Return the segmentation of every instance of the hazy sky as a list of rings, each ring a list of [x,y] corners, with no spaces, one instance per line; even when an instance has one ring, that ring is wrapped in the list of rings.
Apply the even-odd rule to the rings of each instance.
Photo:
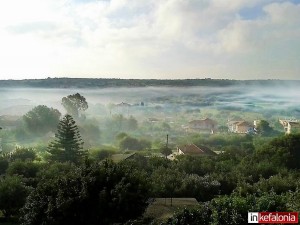
[[[0,2],[0,79],[17,79],[57,77],[100,77],[137,78],[203,78],[262,79],[300,79],[300,0],[134,0],[8,0]]]

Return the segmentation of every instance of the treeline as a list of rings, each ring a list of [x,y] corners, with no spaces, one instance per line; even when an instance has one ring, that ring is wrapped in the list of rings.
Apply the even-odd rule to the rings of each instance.
[[[271,80],[249,80],[245,81],[239,80],[217,79],[212,79],[208,78],[204,79],[176,79],[172,80],[162,79],[163,80],[155,79],[107,79],[101,78],[97,79],[87,78],[48,78],[46,79],[37,79],[15,80],[0,80],[0,87],[6,87],[4,88],[13,87],[54,88],[96,88],[119,87],[136,87],[159,86],[173,86],[177,87],[196,86],[215,86],[222,87],[234,85],[263,85],[272,86],[276,85],[279,86],[284,84],[291,85],[300,84],[300,81],[293,81]]]

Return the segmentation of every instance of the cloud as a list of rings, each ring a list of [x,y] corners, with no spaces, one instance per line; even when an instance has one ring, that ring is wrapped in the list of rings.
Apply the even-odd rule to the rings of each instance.
[[[233,21],[227,26],[219,32],[219,36],[223,49],[230,53],[231,52],[243,52],[252,51],[260,53],[264,50],[271,48],[275,49],[277,45],[289,41],[296,41],[299,39],[300,31],[299,27],[300,15],[300,5],[296,5],[289,3],[274,3],[264,7],[265,16],[256,20],[245,20],[237,19]]]
[[[299,69],[298,63],[293,64],[299,59],[300,11],[300,5],[294,2],[279,0],[255,0],[251,1],[233,0],[229,2],[225,0],[167,0],[163,1],[151,0],[66,0],[62,1],[48,0],[39,1],[35,0],[22,1],[18,0],[12,0],[6,3],[0,3],[0,23],[1,47],[0,60],[6,62],[5,69],[0,70],[0,74],[15,74],[20,72],[61,76],[95,76],[103,74],[107,76],[140,76],[146,78],[150,74],[152,78],[158,78],[163,74],[168,78],[182,78],[188,75],[199,76],[208,74],[215,78],[225,76],[229,78],[253,78],[253,75],[271,74],[275,71],[285,72],[288,78],[297,78]],[[254,16],[243,17],[243,11],[247,10]]]

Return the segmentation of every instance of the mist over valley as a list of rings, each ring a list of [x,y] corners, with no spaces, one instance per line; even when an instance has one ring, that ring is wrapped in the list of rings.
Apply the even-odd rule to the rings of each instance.
[[[74,224],[111,224],[118,221],[124,223],[130,219],[135,218],[132,224],[161,224],[168,225],[182,215],[182,211],[175,211],[174,208],[184,210],[184,216],[191,215],[199,219],[191,221],[221,221],[215,224],[223,224],[224,216],[218,214],[220,207],[230,211],[228,215],[233,218],[232,212],[241,214],[239,221],[234,224],[245,224],[246,216],[239,209],[244,208],[248,211],[273,211],[273,205],[263,203],[273,198],[280,209],[289,210],[292,204],[294,212],[300,209],[298,204],[300,127],[300,92],[297,82],[277,81],[230,81],[222,82],[209,80],[209,84],[198,86],[178,81],[176,86],[163,80],[164,85],[142,86],[135,81],[133,86],[128,84],[127,80],[122,80],[125,85],[101,88],[93,86],[88,88],[86,82],[66,87],[37,87],[15,85],[0,88],[0,220],[13,222],[22,221],[27,225],[46,220],[68,221],[72,220]],[[49,210],[53,213],[58,212],[65,213],[63,217],[46,217]],[[238,206],[232,203],[232,211],[227,205],[223,206],[222,201],[239,202]],[[18,196],[18,200],[9,205],[4,202],[12,201],[10,196]],[[67,200],[76,206],[75,208],[64,205]],[[50,199],[56,199],[55,207]],[[44,204],[35,204],[43,199]],[[91,212],[102,217],[91,216]],[[199,223],[208,225],[210,222]],[[262,206],[257,202],[263,201]]]
[[[285,116],[297,117],[300,106],[300,93],[298,85],[281,85],[283,86],[267,87],[259,85],[254,86],[236,85],[225,87],[200,86],[196,87],[192,86],[184,87],[131,87],[109,88],[74,89],[25,88],[0,88],[0,98],[1,102],[0,109],[0,115],[8,114],[21,116],[34,107],[38,105],[46,105],[50,107],[56,108],[64,113],[66,112],[61,104],[61,99],[65,96],[78,92],[85,97],[90,106],[86,113],[92,115],[94,111],[90,110],[101,106],[106,108],[110,104],[118,104],[124,102],[132,105],[130,113],[135,113],[135,107],[143,103],[148,107],[160,106],[166,109],[172,108],[176,111],[184,111],[192,109],[209,109],[224,110],[245,111],[265,113],[271,112],[276,115]]]

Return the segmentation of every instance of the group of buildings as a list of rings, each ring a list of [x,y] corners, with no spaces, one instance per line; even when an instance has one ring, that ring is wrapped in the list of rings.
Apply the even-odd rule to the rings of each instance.
[[[260,120],[256,120],[251,123],[244,120],[228,120],[227,125],[228,132],[233,133],[243,134],[256,133],[258,125],[260,122]],[[213,133],[217,131],[218,130],[218,126],[217,122],[211,119],[207,118],[204,119],[196,120],[189,121],[188,125],[182,127],[187,131],[185,132],[208,132]],[[284,120],[279,120],[280,123],[283,127],[285,133],[288,134],[296,132],[300,132],[300,122],[297,120],[292,120],[286,119]]]
[[[217,152],[213,151],[208,148],[204,146],[198,146],[194,144],[186,144],[188,145],[178,146],[176,152],[168,156],[169,159],[174,159],[178,155],[185,155],[202,156],[206,155],[211,156],[218,154]],[[194,120],[190,121],[184,128],[187,132],[204,132],[209,133],[207,132],[213,133],[218,130],[218,125],[216,121],[208,118],[204,118],[206,119]],[[252,123],[242,120],[229,120],[227,123],[228,132],[240,134],[256,133],[260,120],[256,120]],[[296,120],[291,120],[288,119],[284,120],[278,120],[283,127],[285,133],[290,134],[296,132],[300,132],[300,121]]]

